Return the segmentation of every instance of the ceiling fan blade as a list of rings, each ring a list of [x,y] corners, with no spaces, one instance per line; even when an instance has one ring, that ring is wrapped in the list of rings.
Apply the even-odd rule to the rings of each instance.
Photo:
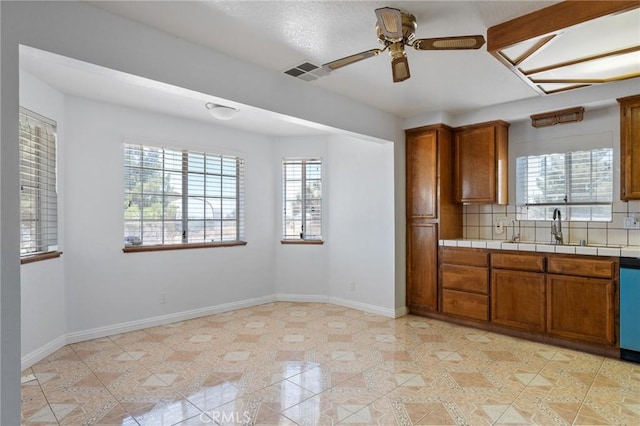
[[[403,39],[402,14],[400,10],[393,8],[385,7],[374,10],[378,20],[378,25],[385,37],[392,39]]]
[[[473,35],[471,36],[445,37],[439,38],[430,38],[418,39],[413,42],[412,45],[416,50],[453,50],[474,49],[478,49],[484,45],[485,41],[484,37],[481,35]]]
[[[329,71],[335,70],[362,60],[378,55],[384,51],[384,49],[372,49],[367,51],[362,52],[339,59],[322,65],[322,68]]]
[[[392,68],[393,82],[401,82],[410,78],[410,72],[409,67],[408,60],[406,56],[400,56],[402,57],[392,58]]]

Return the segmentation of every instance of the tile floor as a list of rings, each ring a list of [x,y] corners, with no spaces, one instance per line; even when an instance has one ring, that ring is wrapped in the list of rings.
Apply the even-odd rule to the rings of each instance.
[[[23,372],[22,400],[22,418],[25,425],[59,424],[70,425],[97,424],[139,425],[323,425],[342,424],[379,425],[495,425],[510,424],[577,425],[640,424],[640,365],[540,344],[414,316],[392,319],[334,305],[310,303],[274,303],[69,345]]]

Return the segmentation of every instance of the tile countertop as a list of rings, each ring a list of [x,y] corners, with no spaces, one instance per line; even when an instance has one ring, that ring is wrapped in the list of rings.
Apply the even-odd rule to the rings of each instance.
[[[617,246],[591,245],[584,246],[572,245],[555,245],[547,243],[523,242],[512,243],[495,240],[483,240],[458,239],[454,240],[440,240],[438,245],[449,247],[481,248],[503,250],[514,250],[566,254],[572,254],[602,256],[629,257],[640,258],[640,246]]]

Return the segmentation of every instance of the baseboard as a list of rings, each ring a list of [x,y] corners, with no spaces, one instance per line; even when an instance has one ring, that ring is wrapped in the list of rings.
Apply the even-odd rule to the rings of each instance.
[[[315,295],[293,294],[275,294],[274,296],[276,301],[287,302],[296,302],[319,303],[330,303],[330,298],[325,295]]]
[[[274,296],[266,296],[202,308],[165,315],[134,321],[70,333],[66,335],[67,344],[75,343],[113,335],[142,329],[196,318],[208,315],[216,314],[273,302],[276,300]]]
[[[403,306],[403,307],[395,309],[395,317],[393,318],[398,318],[408,315],[409,311],[407,306]]]
[[[56,338],[37,349],[22,357],[21,360],[21,371],[29,367],[67,345],[68,343],[65,335]]]
[[[392,318],[396,318],[406,314],[406,308],[395,309],[390,309],[354,301],[321,295],[287,294],[274,294],[250,299],[165,315],[85,330],[68,333],[55,339],[21,358],[22,371],[66,345],[138,330],[196,318],[208,315],[216,314],[278,301],[289,302],[330,303]]]
[[[394,309],[385,308],[378,306],[336,297],[330,297],[328,302],[338,305],[359,310],[370,313],[381,315],[386,317],[395,318],[396,313]]]

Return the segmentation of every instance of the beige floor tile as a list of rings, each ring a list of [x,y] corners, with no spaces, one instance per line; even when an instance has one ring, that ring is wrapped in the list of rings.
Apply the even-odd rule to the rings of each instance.
[[[364,425],[439,424],[499,425],[504,424],[640,424],[640,365],[610,359],[412,315],[392,319],[330,304],[278,302],[73,344],[59,350],[22,372],[27,381],[22,386],[22,424],[182,424],[311,425],[356,424]]]

